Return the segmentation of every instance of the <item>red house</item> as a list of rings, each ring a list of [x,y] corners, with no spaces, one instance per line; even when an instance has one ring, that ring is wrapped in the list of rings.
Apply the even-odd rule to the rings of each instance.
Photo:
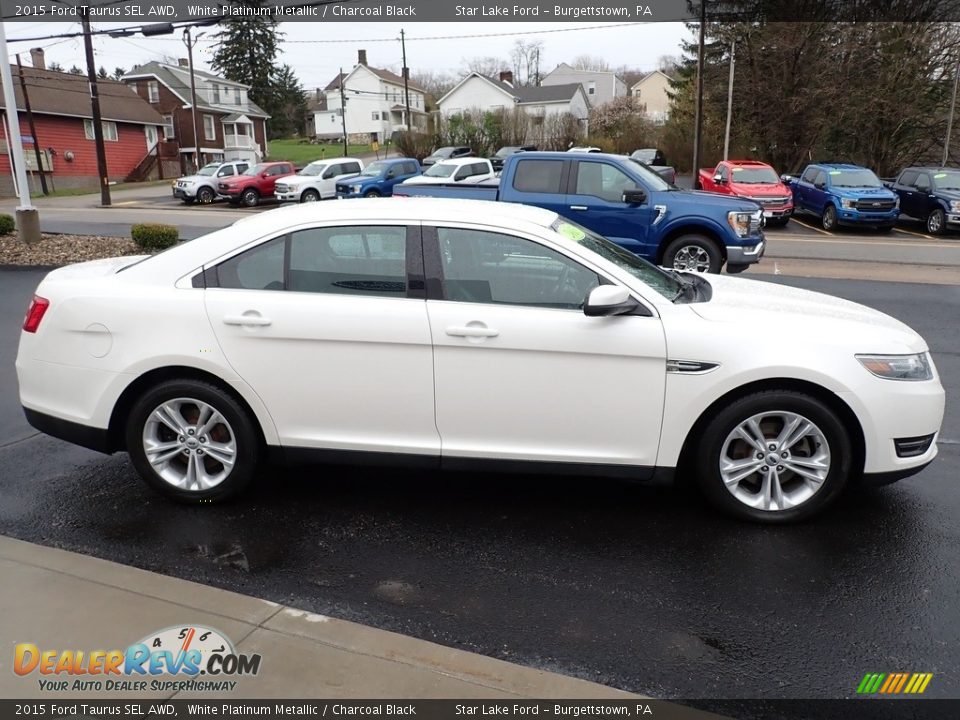
[[[42,51],[33,50],[32,54],[34,67],[23,67],[37,137],[32,136],[28,122],[17,67],[12,68],[17,106],[31,192],[38,193],[40,186],[34,143],[39,146],[48,188],[60,190],[70,188],[97,188],[99,184],[90,95],[86,76],[45,70]],[[159,175],[158,154],[164,144],[158,142],[163,119],[153,108],[124,83],[111,80],[99,80],[98,84],[108,171],[110,181],[140,180]],[[7,131],[7,100],[0,91],[3,125],[0,135],[0,195],[14,195]],[[170,176],[177,166],[172,164]]]

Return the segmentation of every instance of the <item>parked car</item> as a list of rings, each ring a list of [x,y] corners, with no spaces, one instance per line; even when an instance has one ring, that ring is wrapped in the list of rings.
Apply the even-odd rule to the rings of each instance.
[[[220,179],[218,183],[218,195],[235,205],[242,203],[248,207],[258,206],[264,199],[273,199],[277,180],[281,177],[295,174],[295,169],[292,163],[286,162],[268,162],[258,164],[249,168],[243,173],[236,176]]]
[[[483,180],[493,178],[495,174],[490,160],[470,157],[454,159],[438,162],[426,169],[423,174],[414,176],[404,181],[403,185],[418,185],[454,183],[470,181],[474,183]]]
[[[705,191],[736,196],[755,201],[762,207],[766,225],[786,225],[793,212],[793,196],[789,187],[783,183],[774,169],[765,163],[751,160],[721,161],[715,168],[704,168],[699,170],[696,187]]]
[[[594,146],[573,146],[568,148],[567,152],[597,153],[601,153],[603,152],[601,148]]]
[[[633,159],[646,164],[672,184],[676,183],[676,172],[674,167],[669,166],[662,150],[655,148],[645,148],[636,150],[629,156]]]
[[[851,164],[821,163],[808,165],[800,177],[786,175],[783,179],[792,192],[795,213],[803,212],[818,216],[824,230],[833,230],[842,225],[872,226],[884,231],[892,229],[899,214],[899,199],[895,193],[884,186],[878,177],[868,168]]]
[[[532,205],[549,209],[578,223],[652,262],[679,270],[693,270],[718,273],[726,262],[727,272],[739,272],[762,257],[766,245],[762,232],[762,213],[756,203],[731,197],[715,196],[678,189],[645,165],[624,156],[604,154],[574,154],[567,152],[526,152],[507,157],[499,181],[478,184],[414,185],[408,182],[395,188],[395,195],[422,196],[494,200]]]
[[[853,478],[881,484],[916,473],[934,459],[944,410],[944,390],[923,338],[896,319],[845,300],[761,281],[663,271],[554,212],[512,204],[414,199],[405,202],[357,201],[290,206],[259,214],[156,255],[98,260],[51,271],[40,283],[23,324],[16,362],[20,400],[29,423],[40,431],[101,452],[127,451],[135,469],[152,488],[177,501],[207,504],[238,494],[254,477],[258,460],[394,462],[405,467],[525,470],[588,475],[612,476],[639,480],[672,477],[681,463],[718,509],[760,522],[787,522],[809,517],[832,503]],[[790,328],[775,338],[757,328]]]
[[[537,151],[536,145],[525,145],[523,146],[505,146],[500,148],[490,159],[495,172],[498,172],[502,170],[504,159],[510,155],[522,152]]]
[[[174,197],[180,199],[186,204],[197,202],[204,204],[212,203],[218,196],[217,184],[221,178],[231,177],[245,172],[250,164],[244,161],[232,161],[210,163],[199,169],[196,174],[182,177],[174,181],[172,185],[172,192]]]
[[[360,174],[338,180],[336,187],[336,194],[338,198],[372,197],[392,197],[394,185],[421,174],[420,164],[414,159],[408,158],[400,158],[375,161],[365,168]]]
[[[276,183],[274,195],[280,202],[312,202],[336,197],[336,183],[343,178],[358,174],[364,167],[362,160],[344,157],[313,161],[302,170],[294,175],[284,178]]]
[[[901,213],[925,222],[927,232],[933,235],[940,235],[948,229],[960,229],[960,169],[925,167],[911,167],[903,170],[894,182],[886,184],[899,198],[899,208]]]
[[[436,149],[432,154],[424,158],[420,165],[425,168],[440,161],[458,158],[476,156],[470,147],[463,146],[449,146]]]

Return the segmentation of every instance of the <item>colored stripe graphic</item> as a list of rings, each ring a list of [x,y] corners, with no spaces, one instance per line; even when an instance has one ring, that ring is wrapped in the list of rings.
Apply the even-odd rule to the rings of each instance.
[[[857,694],[923,694],[933,677],[933,673],[866,673],[856,689]]]

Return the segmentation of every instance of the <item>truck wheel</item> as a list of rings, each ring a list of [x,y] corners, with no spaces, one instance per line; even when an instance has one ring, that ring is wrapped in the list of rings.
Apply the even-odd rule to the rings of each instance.
[[[719,273],[723,262],[722,254],[714,241],[704,236],[691,234],[678,237],[669,244],[664,255],[664,266],[670,268],[681,271],[689,271]]]
[[[837,226],[837,214],[836,207],[832,204],[828,204],[823,213],[821,219],[822,228],[827,231],[833,231]]]
[[[369,198],[372,197],[380,197],[381,193],[378,189],[372,188],[364,193],[363,197]]]
[[[943,234],[945,225],[945,215],[942,209],[938,208],[932,211],[927,218],[926,225],[927,232],[932,235],[939,235]]]
[[[198,191],[197,196],[197,201],[202,204],[208,204],[212,203],[215,198],[215,195],[212,189],[208,187],[203,187]]]
[[[303,191],[301,195],[300,201],[301,203],[310,202],[316,202],[322,199],[320,195],[316,190],[308,189]]]
[[[260,201],[260,196],[258,191],[252,188],[243,192],[242,199],[244,205],[248,207],[256,207]]]

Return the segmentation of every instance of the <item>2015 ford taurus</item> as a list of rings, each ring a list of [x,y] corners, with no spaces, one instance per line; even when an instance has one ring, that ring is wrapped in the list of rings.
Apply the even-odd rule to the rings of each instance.
[[[25,319],[16,363],[22,404],[30,423],[42,432],[108,453],[125,450],[144,481],[173,499],[190,502],[222,500],[247,486],[262,459],[368,461],[447,468],[531,469],[646,479],[691,474],[716,506],[741,518],[780,523],[809,516],[830,504],[851,480],[885,483],[916,473],[935,458],[945,396],[925,341],[907,326],[874,310],[837,298],[746,279],[662,270],[547,210],[508,204],[424,198],[302,205],[260,214],[155,256],[95,261],[54,270],[41,282]]]

